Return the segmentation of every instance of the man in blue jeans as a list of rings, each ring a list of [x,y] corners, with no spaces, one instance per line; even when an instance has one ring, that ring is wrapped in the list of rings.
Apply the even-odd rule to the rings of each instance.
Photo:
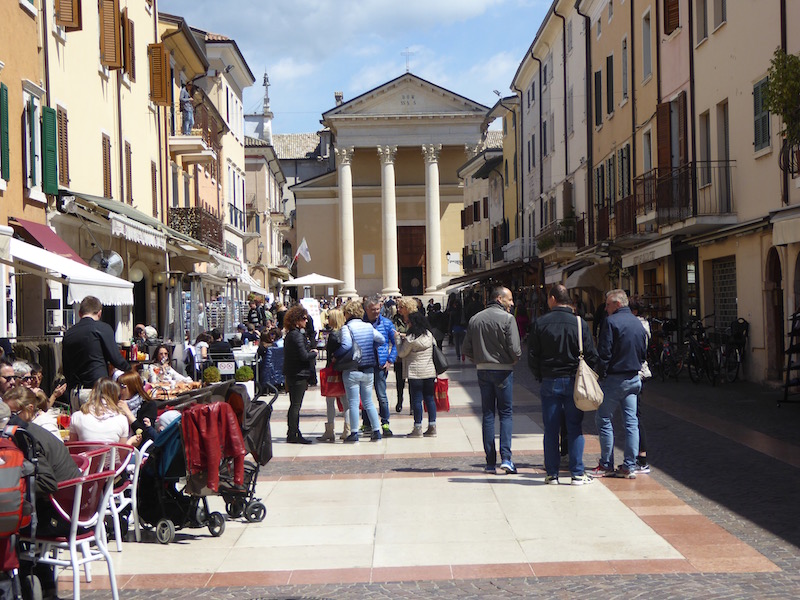
[[[515,474],[517,470],[512,460],[511,448],[513,416],[513,367],[521,356],[521,345],[516,321],[510,312],[514,304],[511,291],[504,287],[497,287],[492,290],[487,308],[477,313],[470,319],[462,349],[464,355],[468,357],[476,364],[482,403],[483,444],[486,456],[485,473],[496,473],[495,412],[500,416],[500,441],[501,469],[508,474]]]
[[[546,475],[545,484],[558,484],[560,460],[559,441],[562,414],[566,423],[571,481],[572,485],[590,484],[593,480],[585,474],[583,461],[584,439],[582,431],[583,412],[575,406],[573,395],[579,355],[578,326],[581,327],[584,359],[595,370],[598,365],[598,356],[593,344],[588,324],[581,318],[580,325],[571,305],[571,301],[565,286],[558,284],[551,288],[547,300],[550,311],[536,321],[529,337],[529,366],[537,380],[541,382],[540,391],[544,430],[544,459]]]
[[[380,346],[376,348],[377,354],[377,366],[374,379],[374,387],[377,399],[383,437],[391,437],[393,434],[389,426],[390,416],[389,402],[386,392],[387,375],[393,369],[397,356],[397,351],[394,326],[390,320],[381,314],[382,300],[379,295],[373,295],[366,298],[364,302],[365,315],[364,320],[369,323],[382,334],[386,341]]]
[[[596,423],[598,428],[601,451],[600,463],[589,473],[594,476],[611,476],[629,479],[635,479],[635,468],[639,445],[638,419],[636,415],[637,397],[641,389],[640,369],[646,357],[647,335],[639,320],[630,310],[628,296],[624,290],[616,289],[606,293],[606,309],[608,316],[601,328],[598,340],[601,384],[604,394],[604,400],[596,414]],[[617,409],[621,407],[625,429],[624,462],[618,469],[614,470],[614,435],[612,418]]]

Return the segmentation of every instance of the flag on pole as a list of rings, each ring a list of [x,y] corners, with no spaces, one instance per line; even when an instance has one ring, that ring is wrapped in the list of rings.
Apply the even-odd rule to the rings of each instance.
[[[307,261],[305,262],[310,262],[311,260],[309,249],[305,238],[303,238],[301,243],[294,258],[297,259],[297,256],[301,256]]]

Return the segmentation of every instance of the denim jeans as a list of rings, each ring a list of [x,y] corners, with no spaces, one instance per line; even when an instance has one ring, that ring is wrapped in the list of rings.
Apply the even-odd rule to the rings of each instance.
[[[497,457],[495,442],[495,411],[500,416],[500,453],[502,461],[511,460],[512,454],[511,450],[513,415],[513,404],[512,400],[513,388],[513,371],[499,370],[478,370],[477,374],[482,404],[482,423],[483,441],[487,466],[496,466]]]
[[[608,468],[614,468],[614,434],[612,422],[612,418],[618,407],[621,407],[625,429],[624,458],[624,467],[633,469],[639,446],[639,439],[638,420],[636,415],[637,397],[641,389],[641,380],[636,373],[632,377],[610,374],[600,383],[604,394],[604,400],[598,409],[596,415],[596,421],[601,449],[601,464]]]
[[[374,371],[349,370],[343,372],[343,382],[347,398],[349,404],[348,408],[351,430],[356,433],[359,428],[359,400],[369,416],[370,424],[373,431],[380,431],[380,420],[376,409],[372,400],[372,389],[374,382]]]
[[[183,117],[182,126],[182,135],[190,135],[194,122],[194,115],[193,110],[184,110],[182,113]]]
[[[378,402],[381,424],[388,424],[390,417],[389,402],[386,392],[387,378],[388,372],[386,369],[376,368],[374,379],[374,386],[375,392]]]
[[[453,342],[455,349],[456,357],[459,361],[463,355],[461,348],[463,342],[465,338],[466,332],[463,328],[453,328]]]
[[[584,448],[584,440],[582,429],[583,411],[576,408],[573,398],[574,382],[574,377],[544,378],[540,387],[544,431],[544,454],[545,468],[547,475],[557,476],[559,471],[560,457],[559,442],[562,418],[566,420],[569,460],[569,469],[572,477],[578,477],[584,474],[583,454]]]
[[[421,425],[423,418],[423,399],[427,407],[429,424],[435,424],[437,416],[435,398],[435,378],[430,378],[426,379],[409,379],[409,392],[413,415],[415,425]]]

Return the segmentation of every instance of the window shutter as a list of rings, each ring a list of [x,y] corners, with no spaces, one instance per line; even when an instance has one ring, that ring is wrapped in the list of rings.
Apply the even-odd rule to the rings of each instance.
[[[150,69],[150,99],[154,104],[162,106],[170,106],[170,95],[169,70],[169,56],[163,44],[157,43],[148,45],[148,53]]]
[[[754,144],[755,150],[759,150],[769,146],[769,139],[770,135],[769,130],[769,112],[765,109],[764,104],[763,92],[766,86],[768,80],[765,78],[754,86],[753,92],[754,112]]]
[[[99,0],[100,30],[100,58],[101,64],[110,69],[118,69],[123,67],[123,58],[121,34],[120,13],[119,0]]]
[[[42,141],[42,189],[44,193],[54,195],[58,194],[57,140],[57,120],[56,111],[50,107],[44,106],[42,110],[41,135]]]
[[[103,134],[102,139],[102,159],[104,194],[106,198],[112,198],[111,187],[111,145],[109,136]]]
[[[602,71],[596,71],[594,75],[595,108],[595,125],[598,126],[602,124]]]
[[[58,176],[60,184],[68,188],[69,182],[68,130],[68,124],[67,111],[61,107],[57,108],[57,137],[58,159]]]
[[[0,83],[0,175],[4,181],[10,181],[10,164],[9,141],[8,89],[4,83]]]
[[[680,21],[679,0],[664,0],[664,31],[665,35],[669,35],[680,26]]]
[[[125,160],[125,167],[126,171],[125,175],[126,179],[126,200],[128,204],[133,204],[132,191],[132,154],[130,142],[125,142],[124,154]]]
[[[81,0],[55,0],[55,20],[57,25],[62,27],[69,31],[76,31],[82,29],[81,16]]]
[[[684,91],[679,94],[677,101],[678,103],[678,137],[679,165],[685,165],[688,161],[687,119],[687,109],[686,92]]]
[[[465,229],[466,223],[465,210],[462,209],[461,212],[461,229],[463,230]]]
[[[484,197],[482,202],[483,212],[483,216],[484,220],[489,218],[488,205],[488,198]]]
[[[27,119],[30,135],[29,145],[30,171],[28,174],[29,182],[29,187],[37,186],[38,182],[36,164],[37,151],[35,130],[36,122],[36,108],[34,98],[30,96],[27,106]]]
[[[614,112],[615,105],[614,101],[613,56],[608,56],[606,62],[607,74],[606,72],[607,80],[607,113],[610,114]]]
[[[131,81],[135,81],[136,77],[135,72],[135,53],[134,22],[127,17],[127,7],[122,14],[123,43],[124,51],[124,69]]]
[[[659,170],[659,176],[663,176],[671,170],[671,152],[670,119],[670,102],[657,104],[656,112],[657,146],[657,166]]]

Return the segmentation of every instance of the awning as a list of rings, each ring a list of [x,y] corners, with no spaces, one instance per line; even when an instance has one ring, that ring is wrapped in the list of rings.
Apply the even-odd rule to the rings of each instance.
[[[672,238],[668,237],[635,250],[629,253],[622,255],[622,267],[625,268],[652,261],[670,255],[672,251]]]
[[[777,212],[772,215],[773,233],[773,245],[780,246],[800,242],[800,211],[797,206]]]
[[[564,271],[568,274],[586,265],[588,261],[584,259],[576,259],[564,265],[550,265],[545,268],[545,284],[552,284],[561,283]]]
[[[609,268],[608,264],[601,263],[584,267],[577,270],[568,276],[565,285],[566,289],[585,288],[594,288],[601,291],[604,291],[610,288],[608,276]]]
[[[0,260],[11,261],[10,252],[10,241],[14,231],[10,227],[0,226]]]
[[[209,267],[215,269],[210,273],[221,277],[239,277],[242,272],[242,267],[238,260],[231,258],[229,258],[214,250],[210,250],[211,257],[215,261],[216,265],[210,264]]]
[[[13,218],[9,223],[12,226],[16,225],[25,232],[46,250],[56,255],[71,259],[81,264],[86,265],[85,261],[47,225],[17,218]],[[26,237],[23,233],[22,237]]]
[[[95,296],[105,305],[133,305],[133,284],[128,281],[115,277],[70,259],[16,239],[11,238],[10,243],[10,252],[14,267],[24,271],[40,273],[46,277],[57,279],[64,278],[64,282],[68,287],[68,302],[71,304],[80,302],[86,296]],[[26,265],[33,265],[33,269]]]
[[[114,213],[110,213],[111,229],[112,235],[146,246],[156,248],[162,250],[166,250],[166,235],[149,226],[131,219],[121,214]]]
[[[250,291],[253,293],[265,296],[269,294],[268,290],[264,289],[247,271],[243,271],[241,275],[240,281],[245,285],[243,286],[249,287]]]

